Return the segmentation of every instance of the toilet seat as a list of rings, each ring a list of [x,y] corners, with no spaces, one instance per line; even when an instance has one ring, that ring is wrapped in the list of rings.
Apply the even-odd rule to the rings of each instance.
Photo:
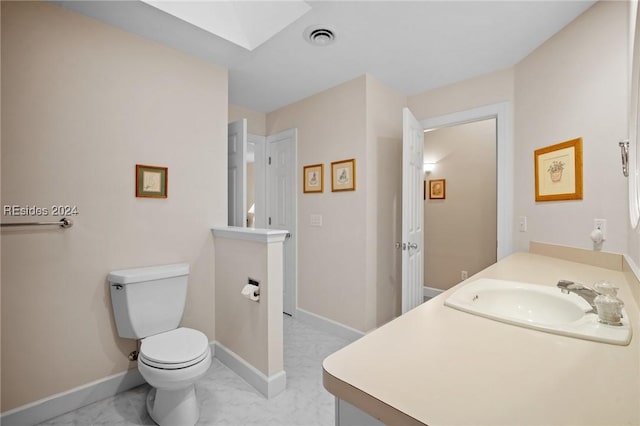
[[[209,354],[209,345],[208,340],[205,334],[197,330],[182,327],[171,331],[161,333],[142,339],[140,351],[138,360],[147,365],[154,368],[169,370],[183,369],[197,364],[206,358]]]

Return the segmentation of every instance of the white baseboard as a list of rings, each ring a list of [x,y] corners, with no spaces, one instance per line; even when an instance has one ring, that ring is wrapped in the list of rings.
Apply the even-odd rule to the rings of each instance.
[[[261,372],[231,350],[218,342],[215,342],[215,357],[234,372],[255,388],[267,398],[272,398],[286,389],[286,375],[285,371],[281,371],[275,374],[268,376]]]
[[[137,368],[134,368],[72,389],[5,412],[0,415],[0,424],[8,426],[32,426],[58,416],[133,388],[145,383]]]
[[[437,296],[443,292],[445,290],[429,287],[424,285],[423,290],[423,296],[426,297],[432,298]]]
[[[309,324],[317,328],[332,334],[349,340],[354,341],[364,336],[366,333],[347,326],[338,322],[332,320],[310,312],[300,308],[297,308],[295,318],[301,321]]]
[[[132,368],[125,372],[119,373],[69,390],[2,413],[0,415],[0,425],[11,426],[32,426],[93,403],[147,383],[136,368]],[[215,349],[214,344],[210,343],[213,357]]]

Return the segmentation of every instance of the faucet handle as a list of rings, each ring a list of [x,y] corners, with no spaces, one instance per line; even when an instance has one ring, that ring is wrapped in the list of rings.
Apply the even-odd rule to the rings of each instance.
[[[563,289],[564,292],[565,288],[567,291],[572,290],[580,290],[595,291],[594,289],[590,287],[583,284],[567,280],[560,280],[557,285],[559,288]]]
[[[567,294],[571,291],[568,290],[575,284],[573,281],[565,280],[559,280],[557,284],[557,287],[561,289],[562,293]]]
[[[617,296],[617,290],[619,289],[606,281],[604,282],[595,283],[596,290],[599,294],[594,300],[597,310],[599,322],[610,325],[621,325],[622,311],[624,304]]]
[[[615,297],[617,296],[618,287],[616,287],[608,282],[609,281],[604,281],[600,282],[597,282],[594,287],[597,292],[603,295],[609,295]]]

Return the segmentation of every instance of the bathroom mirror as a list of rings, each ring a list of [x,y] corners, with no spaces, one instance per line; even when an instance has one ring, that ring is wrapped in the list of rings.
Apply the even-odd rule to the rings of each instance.
[[[628,133],[629,139],[629,181],[628,185],[629,191],[629,205],[630,219],[632,228],[640,231],[639,225],[640,217],[640,184],[639,180],[640,170],[637,169],[640,162],[640,149],[638,149],[638,138],[640,121],[637,116],[640,110],[640,29],[638,11],[639,13],[638,4],[635,0],[630,3],[631,12],[630,27],[631,31],[630,41],[631,51],[630,49],[631,65],[629,118],[628,123],[629,129]]]

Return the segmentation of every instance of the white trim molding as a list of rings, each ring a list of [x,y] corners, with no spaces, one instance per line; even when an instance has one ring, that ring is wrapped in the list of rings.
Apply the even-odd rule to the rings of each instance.
[[[296,308],[296,319],[316,327],[321,330],[332,334],[339,337],[344,338],[350,341],[354,341],[364,336],[366,333],[355,329],[340,323],[316,314],[310,312],[300,308]]]
[[[271,398],[281,393],[286,387],[286,372],[283,370],[269,376],[266,375],[257,369],[231,350],[218,342],[215,342],[215,357],[226,366],[252,386],[267,398]]]
[[[433,298],[441,294],[444,290],[441,289],[424,286],[423,289],[423,297]]]
[[[15,426],[32,426],[93,403],[146,383],[136,367],[128,370],[75,388],[2,413],[0,417],[0,424]]]

